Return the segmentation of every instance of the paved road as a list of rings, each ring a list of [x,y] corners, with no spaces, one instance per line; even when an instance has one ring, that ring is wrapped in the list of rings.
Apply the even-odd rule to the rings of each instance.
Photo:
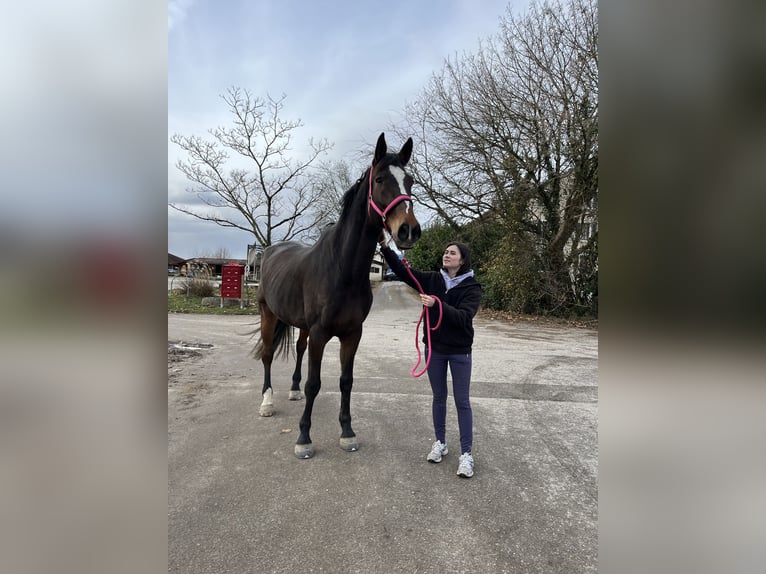
[[[338,341],[328,343],[323,366],[323,385],[314,407],[312,437],[317,452],[311,460],[297,460],[292,453],[304,402],[286,401],[292,363],[274,362],[275,416],[259,418],[262,365],[250,357],[252,316],[168,315],[168,339],[180,343],[169,355],[168,411],[169,513],[169,571],[183,573],[390,573],[394,572],[565,573],[597,571],[597,332],[589,330],[487,320],[476,320],[473,383],[475,477],[469,480],[456,477],[457,448],[436,465],[424,461],[432,440],[428,378],[413,379],[409,373],[416,361],[414,331],[420,310],[413,293],[400,282],[379,284],[357,357],[351,407],[354,427],[361,449],[351,454],[339,449]],[[448,403],[447,443],[458,446],[457,419],[452,402]]]

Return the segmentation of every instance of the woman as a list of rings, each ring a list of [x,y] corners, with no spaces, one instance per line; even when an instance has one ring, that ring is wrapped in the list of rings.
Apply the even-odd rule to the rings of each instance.
[[[445,435],[447,391],[447,370],[448,364],[452,375],[454,400],[457,410],[461,449],[457,475],[466,478],[473,476],[472,433],[472,413],[469,394],[472,360],[472,347],[474,332],[472,321],[479,308],[482,290],[471,268],[471,249],[463,243],[451,242],[444,249],[441,272],[426,272],[410,270],[424,292],[419,298],[428,311],[432,327],[437,324],[439,317],[439,307],[434,298],[440,299],[443,314],[440,328],[431,332],[431,348],[426,350],[429,358],[428,374],[433,394],[432,411],[435,439],[427,458],[428,462],[439,463],[448,452]],[[408,285],[417,289],[417,285],[398,257],[385,243],[385,238],[380,238],[381,251],[391,269]],[[424,325],[424,343],[427,340]]]

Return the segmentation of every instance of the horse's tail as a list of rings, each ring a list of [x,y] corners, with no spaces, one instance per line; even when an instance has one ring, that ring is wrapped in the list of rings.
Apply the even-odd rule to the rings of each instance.
[[[272,346],[275,358],[287,358],[293,346],[293,330],[291,326],[277,319],[272,341]],[[264,348],[262,334],[254,349],[253,353],[256,359],[262,360]]]

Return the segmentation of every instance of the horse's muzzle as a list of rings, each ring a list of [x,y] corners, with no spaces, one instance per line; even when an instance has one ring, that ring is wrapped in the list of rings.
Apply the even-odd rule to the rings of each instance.
[[[395,237],[396,243],[399,248],[411,248],[418,241],[421,236],[421,228],[419,224],[412,226],[406,222],[399,226]]]

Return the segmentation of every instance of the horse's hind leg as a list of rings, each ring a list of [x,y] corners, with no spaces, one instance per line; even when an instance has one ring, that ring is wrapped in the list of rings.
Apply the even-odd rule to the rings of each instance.
[[[260,354],[264,369],[264,381],[262,391],[263,397],[259,412],[260,416],[265,417],[269,417],[273,415],[273,391],[271,383],[271,365],[273,360],[274,350],[274,336],[277,323],[277,318],[266,305],[265,302],[261,302],[260,307],[261,323],[260,327],[261,331],[261,340],[258,353]]]
[[[294,372],[292,376],[292,385],[288,395],[288,400],[299,400],[304,399],[300,389],[301,373],[302,360],[307,347],[308,330],[301,329],[299,337],[296,346],[296,364]]]
[[[340,447],[347,451],[354,451],[358,450],[359,446],[357,438],[351,426],[350,401],[353,382],[353,371],[355,355],[359,345],[362,333],[361,326],[357,331],[346,337],[340,339],[340,355],[341,369],[340,384],[341,400],[339,420],[341,427]]]

